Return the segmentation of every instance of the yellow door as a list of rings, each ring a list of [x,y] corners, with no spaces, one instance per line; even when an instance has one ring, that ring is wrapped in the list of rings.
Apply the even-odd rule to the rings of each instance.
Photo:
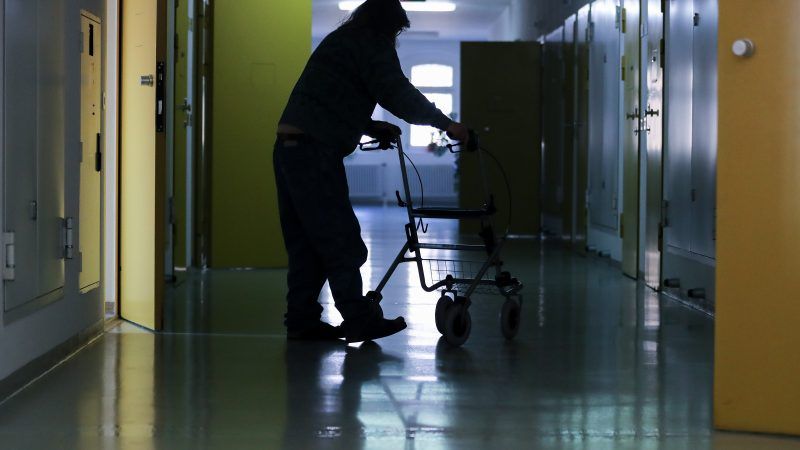
[[[509,221],[509,213],[513,211],[512,233],[531,235],[539,232],[541,225],[539,203],[541,145],[540,122],[540,84],[541,44],[526,42],[464,42],[461,47],[461,113],[464,123],[476,129],[480,136],[480,144],[495,155],[506,172],[511,190],[510,200],[503,183],[503,175],[489,157],[482,159],[488,172],[498,212],[494,223],[499,233],[504,232]],[[485,200],[478,157],[464,154],[459,159],[459,195],[462,207],[479,207]],[[462,230],[471,232],[478,231],[478,223],[463,221]],[[485,61],[494,61],[490,66]],[[501,72],[496,67],[505,67]]]
[[[163,0],[129,0],[122,3],[121,77],[120,172],[120,317],[151,329],[159,329],[161,325],[161,294],[163,290],[163,216],[164,133],[156,128],[156,114],[165,107],[156,100],[159,85],[157,65],[164,48],[162,41],[164,33],[160,33]]]
[[[102,155],[101,122],[102,100],[102,41],[101,24],[97,18],[85,12],[81,15],[82,44],[81,53],[81,137],[82,155],[80,169],[79,246],[81,257],[81,269],[79,277],[79,285],[81,292],[88,292],[100,285],[101,250],[101,235]]]
[[[624,54],[621,64],[621,75],[624,80],[624,99],[623,112],[625,116],[622,139],[623,143],[623,212],[620,229],[623,241],[623,253],[622,270],[628,276],[638,279],[639,257],[639,173],[640,159],[639,155],[640,105],[640,13],[639,0],[625,0],[622,12],[622,24],[624,40]]]
[[[717,262],[716,333],[714,398],[716,426],[723,429],[800,435],[800,310],[799,293],[800,217],[800,126],[800,52],[795,44],[800,40],[797,18],[800,14],[800,3],[796,0],[773,0],[755,5],[751,0],[720,0],[719,7],[718,75],[719,79]],[[746,38],[754,45],[753,53],[748,55]],[[742,56],[736,56],[732,50],[735,42]]]

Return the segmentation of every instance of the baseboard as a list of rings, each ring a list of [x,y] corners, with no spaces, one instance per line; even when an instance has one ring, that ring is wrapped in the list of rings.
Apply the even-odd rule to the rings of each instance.
[[[33,360],[4,379],[0,380],[0,404],[31,382],[35,380],[57,365],[99,335],[103,333],[106,320],[103,319],[81,332],[68,339],[49,351]]]

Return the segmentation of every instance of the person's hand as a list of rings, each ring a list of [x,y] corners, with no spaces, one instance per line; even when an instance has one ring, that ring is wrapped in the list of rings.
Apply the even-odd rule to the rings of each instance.
[[[446,131],[448,136],[450,138],[463,144],[468,144],[470,135],[469,129],[466,125],[456,122],[452,122]]]
[[[401,135],[401,129],[397,126],[388,122],[380,121],[371,121],[365,133],[367,135],[375,139],[379,139],[388,135],[388,136],[395,137]]]

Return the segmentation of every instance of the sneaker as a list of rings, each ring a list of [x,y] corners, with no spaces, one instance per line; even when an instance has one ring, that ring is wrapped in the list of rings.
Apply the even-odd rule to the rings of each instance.
[[[339,340],[345,337],[345,333],[341,326],[337,326],[335,327],[323,321],[320,321],[313,325],[299,330],[291,328],[287,329],[287,339],[292,340],[321,341]]]

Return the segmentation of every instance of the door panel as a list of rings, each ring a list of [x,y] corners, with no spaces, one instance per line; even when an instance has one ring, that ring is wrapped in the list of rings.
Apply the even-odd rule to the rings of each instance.
[[[559,27],[556,31],[547,36],[543,51],[543,83],[544,89],[542,93],[544,114],[543,119],[544,128],[543,133],[544,148],[542,173],[543,179],[543,227],[547,231],[562,235],[563,231],[563,221],[561,211],[563,200],[563,93],[563,28]]]
[[[541,46],[537,43],[521,43],[494,42],[490,43],[461,43],[461,111],[464,122],[478,131],[482,145],[497,157],[505,170],[512,191],[509,199],[500,172],[489,158],[484,158],[498,212],[494,223],[500,233],[504,231],[509,219],[509,213],[513,211],[512,233],[533,235],[539,232],[541,225],[539,206],[541,147],[540,124],[540,71]],[[484,201],[483,187],[480,181],[480,169],[477,165],[477,159],[464,154],[459,160],[460,202],[465,207],[477,207]],[[474,223],[462,222],[462,229],[478,231]],[[495,71],[494,67],[504,67],[504,71]],[[485,65],[488,60],[495,62],[490,66]]]
[[[624,210],[622,219],[623,255],[622,269],[625,274],[633,278],[638,278],[639,258],[639,167],[640,89],[640,25],[640,15],[639,0],[633,1],[625,0],[622,15],[624,43],[624,53],[621,70],[624,78],[624,90],[623,111],[625,118],[623,129],[623,206]]]
[[[644,251],[645,257],[645,282],[651,287],[657,290],[660,286],[661,268],[662,185],[663,145],[663,85],[662,39],[664,35],[664,13],[661,8],[663,4],[661,0],[647,0],[646,18],[648,22],[646,39],[643,43],[647,52],[646,57],[641,60],[646,66],[646,82],[641,85],[647,91],[643,93],[647,101],[640,109],[643,113],[643,126],[644,130],[641,134],[646,141],[646,203]]]
[[[79,249],[81,257],[81,269],[79,277],[79,287],[83,293],[100,286],[101,249],[101,235],[102,157],[103,153],[101,134],[102,98],[102,38],[101,25],[96,19],[81,15],[82,42],[81,63],[81,141],[82,155],[80,169],[79,238]]]
[[[129,0],[122,3],[121,114],[120,185],[120,313],[123,318],[151,329],[158,329],[161,325],[161,298],[163,287],[163,243],[164,133],[157,131],[155,116],[157,109],[156,93],[157,63],[164,52],[163,18],[165,17],[162,0]]]

